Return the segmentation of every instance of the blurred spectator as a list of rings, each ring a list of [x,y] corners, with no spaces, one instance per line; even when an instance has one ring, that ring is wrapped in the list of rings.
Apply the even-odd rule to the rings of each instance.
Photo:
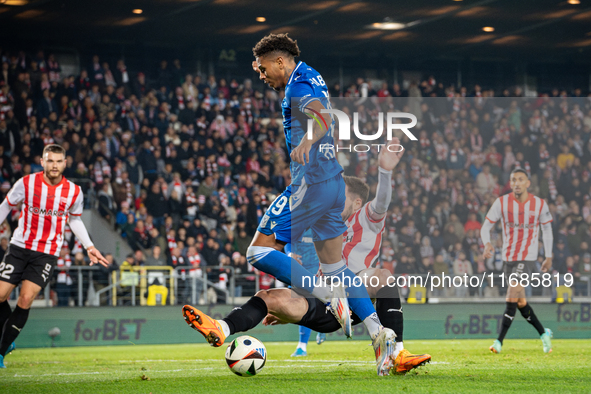
[[[473,275],[473,269],[471,263],[466,259],[466,255],[463,251],[459,252],[453,264],[453,275],[459,277],[464,277],[465,274],[469,276]],[[466,280],[462,280],[462,286],[455,286],[454,284],[455,289],[456,297],[466,297],[468,294],[468,288],[469,282]]]
[[[163,253],[163,249],[158,245],[154,245],[151,249],[151,253],[149,253],[146,263],[146,265],[151,266],[162,266],[167,265],[166,258]]]

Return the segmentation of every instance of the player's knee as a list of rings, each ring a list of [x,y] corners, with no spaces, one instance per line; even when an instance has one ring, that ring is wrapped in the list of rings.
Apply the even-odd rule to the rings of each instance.
[[[392,284],[388,282],[388,278],[392,275],[390,271],[386,269],[379,269],[377,273],[376,274],[379,280],[379,285],[380,287],[384,287]]]
[[[269,290],[259,290],[255,295],[255,297],[261,298],[262,300],[266,302],[266,300],[270,297],[269,292]]]
[[[522,308],[526,306],[527,304],[527,300],[525,299],[519,299],[517,303],[517,307],[520,308]]]
[[[270,290],[260,290],[254,295],[257,297],[262,299],[265,303],[267,307],[268,312],[272,313],[271,312],[277,309],[278,299],[276,296],[275,292],[274,292]]]
[[[248,247],[246,255],[248,263],[254,266],[262,260],[266,256],[270,253],[276,249],[264,246],[252,246],[252,245]]]
[[[23,309],[30,309],[34,300],[36,296],[31,294],[20,293],[17,303],[18,306]]]

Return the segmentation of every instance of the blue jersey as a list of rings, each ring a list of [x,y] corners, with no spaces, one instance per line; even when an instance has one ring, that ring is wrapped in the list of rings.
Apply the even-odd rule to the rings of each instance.
[[[301,262],[303,267],[307,270],[314,274],[319,270],[319,260],[315,248],[313,241],[313,233],[310,229],[303,233],[302,239],[292,244],[292,252],[301,256]]]
[[[285,89],[285,97],[282,102],[282,108],[284,131],[289,152],[299,145],[300,141],[306,136],[307,128],[307,117],[301,113],[310,103],[316,100],[320,101],[325,108],[331,109],[327,86],[320,74],[303,62],[299,62],[290,77]],[[289,164],[292,178],[291,183],[297,186],[303,184],[315,184],[334,177],[343,171],[335,156],[334,148],[325,150],[326,145],[335,146],[333,132],[335,123],[333,119],[325,136],[315,143],[311,148],[309,162],[304,166],[294,161]],[[292,99],[298,103],[298,113],[292,113]],[[323,148],[321,152],[320,148],[321,144]]]

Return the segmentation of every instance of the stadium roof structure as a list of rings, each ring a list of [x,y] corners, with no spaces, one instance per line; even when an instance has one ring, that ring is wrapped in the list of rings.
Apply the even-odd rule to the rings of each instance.
[[[259,38],[270,32],[288,32],[301,43],[307,52],[314,51],[316,55],[354,57],[379,54],[398,59],[417,58],[448,59],[469,57],[487,59],[544,59],[550,62],[574,61],[580,63],[591,63],[591,5],[585,0],[370,0],[305,0],[292,2],[276,0],[0,0],[0,35],[7,40],[49,43],[67,42],[75,48],[92,44],[119,45],[148,44],[154,46],[169,47],[231,48],[237,51],[248,51]]]

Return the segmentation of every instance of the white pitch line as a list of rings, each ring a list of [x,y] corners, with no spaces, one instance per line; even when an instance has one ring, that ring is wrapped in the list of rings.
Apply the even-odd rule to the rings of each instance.
[[[60,373],[56,374],[54,373],[35,375],[23,375],[15,374],[13,377],[17,378],[26,377],[56,376],[84,375],[108,375],[121,374],[121,372],[104,372],[96,371],[94,372],[67,373]],[[212,370],[215,368],[209,367],[204,368],[194,369],[185,369],[163,370],[152,370],[140,371],[138,372],[155,373],[175,372],[194,371]],[[125,373],[134,373],[137,371],[126,371]]]
[[[330,363],[322,366],[325,367],[337,367],[347,362],[348,366],[361,367],[365,367],[372,362],[359,361],[355,362],[349,360],[342,362],[331,360],[270,360],[273,361],[283,361],[296,364],[313,363]],[[65,376],[88,375],[110,375],[136,373],[137,371],[114,372],[97,371],[93,372],[65,373],[52,373],[36,375],[22,375],[16,374],[11,377],[18,378],[54,376]],[[212,367],[199,368],[164,370],[152,370],[140,371],[148,374],[159,373],[170,373],[192,371],[214,370],[213,366]],[[267,365],[267,369],[284,368],[293,368],[293,365]],[[317,368],[317,365],[300,365],[296,368]],[[435,362],[431,364],[450,364],[446,362]],[[177,361],[175,360],[149,360],[152,361]],[[212,361],[210,360],[198,360],[201,361]]]
[[[277,359],[267,359],[267,361],[272,362],[304,363],[360,363],[373,364],[373,361],[353,360],[314,360],[292,359],[285,359],[281,360]],[[119,360],[120,363],[134,363],[151,362],[155,363],[164,362],[198,362],[196,363],[222,362],[222,359],[197,359],[195,360]]]

